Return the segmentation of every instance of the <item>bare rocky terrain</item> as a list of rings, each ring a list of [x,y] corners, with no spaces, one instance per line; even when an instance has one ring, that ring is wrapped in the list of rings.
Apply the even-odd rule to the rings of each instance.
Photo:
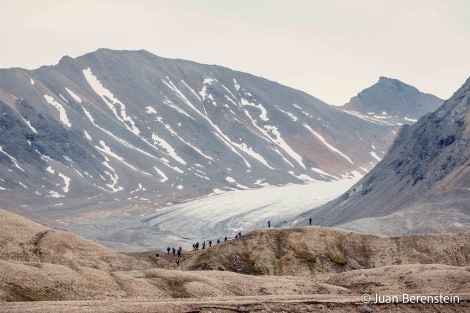
[[[306,227],[295,229],[261,229],[200,251],[184,251],[179,265],[175,264],[177,257],[162,251],[153,251],[142,253],[119,253],[72,234],[48,228],[9,212],[0,209],[0,312],[267,312],[396,312],[397,304],[374,304],[375,295],[386,296],[402,295],[459,296],[459,303],[439,304],[434,303],[398,304],[399,312],[468,312],[470,308],[470,233],[392,237],[364,234],[332,228]],[[371,304],[361,301],[363,293],[371,296]]]

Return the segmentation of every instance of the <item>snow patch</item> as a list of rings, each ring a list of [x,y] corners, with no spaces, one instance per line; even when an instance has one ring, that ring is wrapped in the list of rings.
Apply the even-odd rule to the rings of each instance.
[[[23,120],[34,133],[37,133],[37,130],[31,125],[30,121],[27,120],[22,117]]]
[[[180,81],[194,94],[199,101],[201,101],[201,99],[197,93],[183,80]]]
[[[154,145],[158,145],[159,146],[167,151],[166,154],[173,158],[175,160],[183,165],[187,165],[187,162],[180,157],[178,155],[173,147],[166,141],[153,132],[152,134],[152,140],[154,141]]]
[[[165,100],[164,98],[163,103],[174,109],[180,113],[194,120],[196,120],[185,111],[176,105],[170,100],[165,96]]]
[[[311,169],[312,171],[317,173],[323,176],[330,177],[334,179],[338,179],[338,178],[318,168],[316,168],[312,167]]]
[[[47,94],[45,94],[44,97],[48,103],[54,106],[59,112],[59,118],[62,123],[66,126],[70,128],[72,126],[69,120],[68,119],[66,112],[63,106],[59,103],[51,96]]]
[[[9,157],[12,162],[15,166],[16,167],[22,171],[25,172],[23,168],[19,165],[16,159],[17,158],[15,158],[4,151],[3,152],[3,148],[4,147],[0,146],[0,152],[4,154]]]
[[[71,179],[63,174],[59,172],[59,177],[60,177],[64,180],[65,186],[63,187],[63,191],[66,193],[68,193],[70,184],[70,181]]]
[[[409,117],[404,117],[404,120],[409,121],[414,123],[418,121],[417,119],[407,118]]]
[[[156,108],[155,110],[153,107],[150,106],[147,106],[146,109],[146,113],[149,114],[157,114]]]
[[[236,183],[236,180],[233,178],[229,176],[228,176],[224,179],[227,181],[231,183]]]
[[[158,175],[161,177],[160,182],[163,182],[161,183],[168,181],[168,177],[166,176],[164,172],[157,168],[158,167],[153,166]]]
[[[235,78],[233,78],[234,86],[238,92],[239,88],[240,90],[240,86],[237,82]]]
[[[76,102],[82,103],[82,99],[77,95],[69,89],[67,88],[65,88],[66,90],[70,95]]]
[[[256,108],[260,110],[261,112],[259,116],[263,121],[268,121],[269,119],[267,116],[267,111],[263,105],[259,103],[257,104],[253,103],[242,97],[241,100],[241,104],[244,106],[251,106]]]
[[[285,142],[277,128],[277,127],[269,125],[267,125],[263,128],[266,128],[271,135],[271,139],[281,148],[286,152],[300,165],[305,169],[306,168],[302,161],[302,157],[298,154]]]
[[[56,173],[55,172],[54,170],[50,165],[46,170],[52,174]]]
[[[371,151],[370,153],[372,157],[374,157],[377,161],[381,161],[381,158],[377,155],[375,151]]]
[[[113,112],[116,118],[124,124],[126,128],[138,136],[140,132],[135,123],[131,117],[127,115],[126,110],[126,106],[112,94],[112,92],[105,88],[95,75],[92,74],[91,68],[88,68],[82,71],[87,81],[92,88],[101,98]]]
[[[314,131],[311,127],[306,124],[304,124],[302,125],[306,128],[314,135],[328,148],[332,151],[339,154],[340,155],[352,164],[354,164],[352,160],[346,155],[336,148],[328,143],[321,135]]]
[[[138,169],[133,166],[125,161],[124,158],[111,151],[110,147],[106,145],[106,143],[102,140],[100,140],[100,143],[102,146],[103,147],[95,146],[95,148],[103,153],[112,157],[118,160],[127,166],[135,171],[142,172],[143,174],[143,172],[138,170]]]
[[[84,130],[84,134],[86,138],[90,141],[92,141],[92,138],[91,137],[86,130]]]

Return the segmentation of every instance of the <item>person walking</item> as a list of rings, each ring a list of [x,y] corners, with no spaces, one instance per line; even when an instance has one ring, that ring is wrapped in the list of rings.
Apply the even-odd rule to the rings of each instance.
[[[227,236],[225,236],[224,241],[227,241]]]
[[[267,222],[268,226],[269,229],[271,225],[271,221],[269,219]]]
[[[211,247],[212,243],[211,239],[210,241],[209,239],[209,247]]]
[[[171,248],[169,247],[167,247],[168,256],[170,253]]]
[[[175,257],[176,252],[176,248],[174,247],[173,246],[172,251],[172,252]]]
[[[311,227],[312,223],[312,218],[309,218],[309,224]]]

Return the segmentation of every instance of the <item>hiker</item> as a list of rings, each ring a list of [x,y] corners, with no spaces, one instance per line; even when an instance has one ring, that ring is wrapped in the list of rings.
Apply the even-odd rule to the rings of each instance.
[[[196,242],[195,248],[196,246],[196,252],[198,250],[199,246],[199,242]]]
[[[182,249],[178,249],[177,252],[178,256],[178,260],[181,256]]]
[[[196,249],[196,245],[194,244],[192,244],[193,250],[194,252]]]
[[[217,239],[217,244],[221,242],[219,241],[221,240]]]
[[[171,248],[169,247],[167,247],[168,256],[170,253]]]
[[[242,236],[242,232],[240,231],[238,234],[239,238],[240,237]]]
[[[211,247],[212,243],[211,239],[210,241],[209,239],[209,247]]]
[[[309,218],[309,224],[311,227],[312,223],[312,218]]]
[[[269,219],[267,222],[268,226],[269,229],[271,225],[271,221]]]
[[[157,254],[156,252],[155,259],[158,260],[159,256],[158,252]]]
[[[202,249],[205,249],[205,240],[202,244]]]
[[[179,257],[176,262],[176,265],[178,268],[180,261]]]
[[[173,246],[172,250],[174,257],[176,253],[176,251],[175,246],[174,248]]]
[[[227,241],[227,236],[225,236],[224,241]]]

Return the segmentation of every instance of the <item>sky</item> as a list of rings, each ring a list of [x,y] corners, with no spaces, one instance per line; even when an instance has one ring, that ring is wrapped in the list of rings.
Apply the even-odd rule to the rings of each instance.
[[[206,64],[215,64],[263,77],[306,92],[331,105],[342,105],[362,90],[376,83],[380,76],[398,79],[425,92],[447,99],[470,77],[470,1],[464,0],[173,0],[0,0],[0,68],[20,67],[32,70],[44,65],[56,65],[65,54],[74,58],[101,48],[124,50],[146,50],[161,57],[186,59]]]

